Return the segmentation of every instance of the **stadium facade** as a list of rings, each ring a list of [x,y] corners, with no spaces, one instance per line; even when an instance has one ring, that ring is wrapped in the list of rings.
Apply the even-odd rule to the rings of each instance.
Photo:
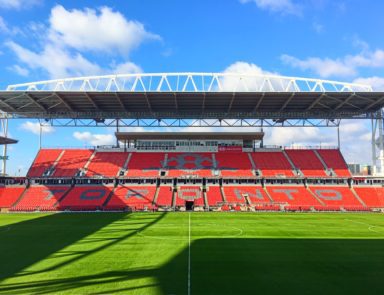
[[[4,211],[82,211],[181,210],[294,211],[379,211],[384,209],[384,181],[381,177],[352,177],[338,146],[289,148],[281,146],[271,146],[264,142],[263,127],[336,127],[339,136],[340,121],[344,119],[372,120],[372,158],[374,173],[379,176],[383,167],[383,128],[382,109],[384,105],[384,93],[372,91],[371,86],[320,80],[289,77],[234,74],[184,73],[163,74],[138,74],[77,78],[12,85],[0,93],[0,106],[5,136],[9,119],[26,118],[38,118],[42,124],[56,126],[116,126],[116,145],[95,147],[91,149],[40,149],[25,178],[2,177],[0,191],[0,208]],[[157,127],[197,126],[202,127],[260,127],[260,132],[224,132],[206,133],[148,132],[136,133],[120,131],[122,127],[132,126]]]

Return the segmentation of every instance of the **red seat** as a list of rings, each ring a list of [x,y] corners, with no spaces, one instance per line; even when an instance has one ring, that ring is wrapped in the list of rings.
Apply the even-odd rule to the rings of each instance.
[[[170,186],[160,186],[157,198],[156,205],[159,206],[164,206],[171,207],[172,205],[172,195],[173,197],[172,187]]]
[[[99,175],[107,177],[116,177],[118,173],[124,165],[126,161],[129,154],[125,152],[96,152],[88,167],[86,175],[87,177],[91,177]]]
[[[382,187],[370,187],[360,186],[362,187],[355,186],[354,189],[358,195],[367,206],[371,208],[384,208],[384,188]]]
[[[143,207],[151,208],[156,190],[156,185],[150,186],[134,186],[126,185],[124,186],[120,186],[115,189],[110,199],[105,207],[106,208],[112,207],[113,208],[122,208],[126,207],[139,208],[145,208]]]
[[[202,191],[200,186],[180,186],[177,191],[176,196],[176,206],[184,206],[186,201],[194,201],[194,206],[204,206],[204,200]]]
[[[250,177],[254,176],[252,172],[252,166],[247,153],[241,152],[234,153],[234,152],[220,152],[215,154],[217,164],[217,168],[221,171],[221,175],[225,177]]]
[[[325,169],[323,165],[316,155],[313,150],[286,150],[287,154],[295,166],[296,168],[300,169],[304,176],[315,177],[323,177],[327,176]]]
[[[207,197],[208,205],[211,206],[217,206],[223,203],[223,200],[220,188],[219,186],[209,186],[206,193]]]
[[[161,153],[139,152],[133,152],[128,165],[128,170],[126,174],[127,176],[136,177],[155,177],[159,176],[159,172],[163,167],[164,165],[165,153]]]
[[[290,205],[299,206],[312,206],[321,205],[311,193],[303,186],[266,186],[267,190],[274,202],[281,203],[286,203]]]
[[[264,177],[282,177],[280,176],[290,177],[294,176],[291,165],[285,156],[283,152],[278,152],[259,152],[251,153],[252,158],[255,164],[256,168],[261,170]]]
[[[351,190],[347,187],[339,186],[310,186],[310,189],[327,207],[332,206],[363,206],[353,194]]]
[[[328,168],[332,168],[336,175],[342,177],[349,177],[352,175],[349,171],[345,161],[340,151],[340,150],[335,149],[331,149],[327,150],[325,149],[323,150],[317,150],[317,151],[327,166]]]
[[[61,149],[40,149],[34,161],[27,174],[28,177],[42,177],[45,171],[52,166],[62,151]]]
[[[224,191],[226,198],[227,202],[245,204],[246,202],[245,198],[246,196],[251,204],[267,204],[271,203],[271,202],[267,195],[261,186],[224,186]]]
[[[83,168],[89,159],[93,152],[92,150],[84,149],[79,149],[69,150],[69,149],[64,151],[64,155],[60,159],[55,167],[55,170],[53,174],[54,177],[71,177],[75,176],[78,171]]]
[[[208,177],[212,176],[213,163],[212,154],[210,153],[168,153],[167,167],[168,171],[168,176],[172,177],[176,177],[193,175],[201,177]]]
[[[23,186],[16,186],[14,187],[0,187],[0,208],[11,208],[21,195],[25,189],[25,187]]]
[[[26,191],[23,197],[18,204],[14,207],[22,211],[34,211],[38,209],[46,211],[56,210],[57,208],[56,204],[60,199],[71,187],[65,186],[30,186]]]
[[[77,210],[93,210],[100,209],[106,200],[113,188],[114,187],[98,185],[92,186],[78,186],[73,188],[59,204],[59,208],[63,210],[64,209]]]

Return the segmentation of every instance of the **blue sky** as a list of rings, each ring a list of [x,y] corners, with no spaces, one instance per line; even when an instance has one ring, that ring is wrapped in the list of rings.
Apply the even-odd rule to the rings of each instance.
[[[277,74],[369,83],[376,89],[384,89],[384,38],[382,38],[384,2],[377,0],[368,1],[358,0],[343,1],[319,0],[210,0],[180,1],[174,0],[76,1],[12,0],[0,0],[0,88],[4,89],[10,84],[72,76],[136,72],[180,72],[184,71],[211,72],[233,71],[256,72],[272,72]],[[9,173],[24,174],[36,154],[38,146],[35,121],[15,120],[10,122],[10,135],[20,140],[19,144],[10,148]],[[81,146],[113,142],[112,129],[85,129],[47,128],[43,138],[43,146]],[[345,121],[342,125],[342,151],[349,162],[370,162],[369,122]],[[314,128],[303,130],[268,130],[267,139],[269,143],[288,144],[336,144],[336,130],[320,130]]]

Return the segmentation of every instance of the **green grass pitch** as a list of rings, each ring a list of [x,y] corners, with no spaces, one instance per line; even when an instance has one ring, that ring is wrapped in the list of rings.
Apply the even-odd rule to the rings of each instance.
[[[384,294],[384,216],[380,214],[340,214],[222,213],[141,213],[9,214],[0,214],[0,294],[231,294]]]

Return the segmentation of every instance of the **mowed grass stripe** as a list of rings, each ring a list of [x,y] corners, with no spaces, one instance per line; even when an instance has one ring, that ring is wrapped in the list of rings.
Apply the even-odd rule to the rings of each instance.
[[[334,294],[384,294],[384,287],[382,283],[384,259],[384,219],[382,214],[313,214],[195,213],[145,213],[125,214],[121,213],[79,214],[0,214],[0,294],[91,294],[110,293],[131,294],[188,294],[188,282],[192,294],[279,294],[283,293]],[[188,278],[188,265],[190,265],[190,282]],[[189,227],[189,215],[191,219],[191,227]]]

